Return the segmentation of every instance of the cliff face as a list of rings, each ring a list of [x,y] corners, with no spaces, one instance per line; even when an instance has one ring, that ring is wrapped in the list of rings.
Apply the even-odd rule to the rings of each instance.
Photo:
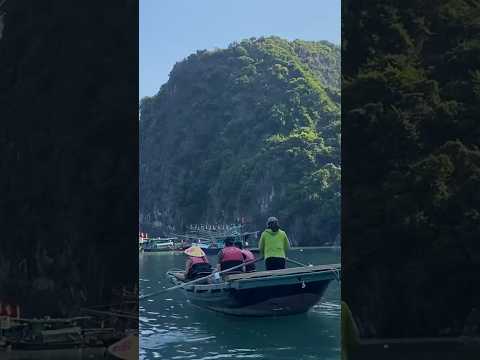
[[[162,86],[157,95],[142,100],[140,119],[140,222],[142,229],[159,234],[174,231],[182,231],[186,225],[193,223],[222,223],[244,218],[252,229],[262,229],[268,215],[276,215],[295,242],[306,244],[320,244],[334,241],[339,233],[340,199],[340,92],[340,52],[338,47],[325,42],[287,41],[273,37],[247,40],[229,45],[228,49],[212,51],[199,51],[174,66],[168,82]]]

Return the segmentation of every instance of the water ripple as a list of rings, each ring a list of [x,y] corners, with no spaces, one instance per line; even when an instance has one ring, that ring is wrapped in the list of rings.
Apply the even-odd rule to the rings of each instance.
[[[142,300],[139,307],[140,331],[140,360],[166,359],[183,360],[251,359],[282,360],[338,360],[340,356],[339,346],[340,310],[339,300],[340,292],[338,284],[332,282],[326,292],[322,302],[313,307],[310,313],[296,316],[273,318],[247,318],[229,317],[192,306],[180,291],[171,291],[163,295]],[[142,258],[141,294],[159,291],[171,286],[163,275],[169,268],[182,266],[184,261],[183,256],[160,256],[147,256]],[[314,262],[314,259],[304,259],[299,256],[299,261]],[[330,263],[338,261],[325,259]]]
[[[312,312],[318,313],[323,315],[325,316],[340,317],[341,309],[340,305],[338,303],[328,302],[322,302],[312,307]]]

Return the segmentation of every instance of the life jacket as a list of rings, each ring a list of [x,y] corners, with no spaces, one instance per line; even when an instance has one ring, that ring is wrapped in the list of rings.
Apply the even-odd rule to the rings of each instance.
[[[226,269],[234,267],[239,265],[244,262],[244,257],[242,251],[238,248],[234,246],[227,246],[222,249],[219,255],[220,262],[220,266],[222,271]],[[241,272],[243,270],[240,268],[234,270]]]
[[[247,262],[252,262],[256,259],[255,256],[250,250],[246,249],[241,249],[242,253],[244,256],[244,261]],[[255,268],[255,263],[251,263],[251,264],[246,265],[246,272],[250,272],[255,271],[256,267]]]
[[[212,272],[212,270],[211,266],[208,262],[208,259],[205,257],[190,257],[190,264],[186,274],[187,279],[195,279],[195,278],[203,276]]]
[[[243,249],[241,250],[244,256],[244,258],[246,262],[250,261],[255,260],[255,256],[250,250],[246,249]]]
[[[226,246],[228,247],[224,247],[221,251],[221,263],[228,261],[239,261],[243,262],[244,261],[244,257],[242,252],[243,251],[238,248],[234,246]]]

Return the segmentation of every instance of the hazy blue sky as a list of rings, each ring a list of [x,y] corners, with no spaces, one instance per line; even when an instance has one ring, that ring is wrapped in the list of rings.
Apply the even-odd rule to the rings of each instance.
[[[140,85],[140,97],[155,95],[162,84],[168,80],[168,75],[174,64],[200,49],[224,48],[231,42],[247,38],[274,35],[289,39],[318,40],[326,40],[340,45],[341,31],[340,0],[173,0],[140,0],[140,67],[139,71]]]

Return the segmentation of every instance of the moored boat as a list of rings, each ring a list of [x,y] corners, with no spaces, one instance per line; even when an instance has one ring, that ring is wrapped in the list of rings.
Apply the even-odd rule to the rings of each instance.
[[[219,233],[212,231],[211,232],[198,234],[176,235],[178,237],[184,238],[188,242],[189,246],[195,245],[201,248],[208,255],[214,255],[218,254],[220,250],[224,248],[224,242],[227,237],[233,237],[237,241],[241,242],[245,248],[249,246],[248,238],[254,236],[258,236],[258,232],[230,232],[232,233],[225,232]],[[252,251],[257,251],[258,253],[258,248],[253,247]],[[258,241],[254,240],[253,242],[255,243]]]
[[[222,248],[223,250],[224,245],[223,241],[209,242],[210,243],[204,242],[199,241],[197,242],[193,242],[192,245],[195,245],[199,247],[204,251],[206,255],[216,255]]]
[[[98,333],[94,334],[92,329],[86,329],[82,327],[81,323],[88,323],[92,317],[76,317],[65,319],[26,319],[16,318],[8,319],[8,326],[4,326],[2,331],[3,343],[3,350],[14,351],[29,351],[50,350],[73,349],[88,347],[101,347],[105,345]],[[114,329],[97,329],[107,333],[113,338]]]
[[[224,314],[246,316],[259,316],[288,315],[306,312],[320,300],[331,281],[339,278],[340,268],[339,264],[298,267],[280,270],[230,274],[225,276],[218,282],[186,285],[181,288],[188,300],[194,305]],[[170,271],[166,274],[174,285],[182,285],[184,272],[180,271]]]
[[[177,238],[150,238],[143,246],[143,251],[146,252],[154,252],[171,251],[175,249],[175,247],[174,240]]]

